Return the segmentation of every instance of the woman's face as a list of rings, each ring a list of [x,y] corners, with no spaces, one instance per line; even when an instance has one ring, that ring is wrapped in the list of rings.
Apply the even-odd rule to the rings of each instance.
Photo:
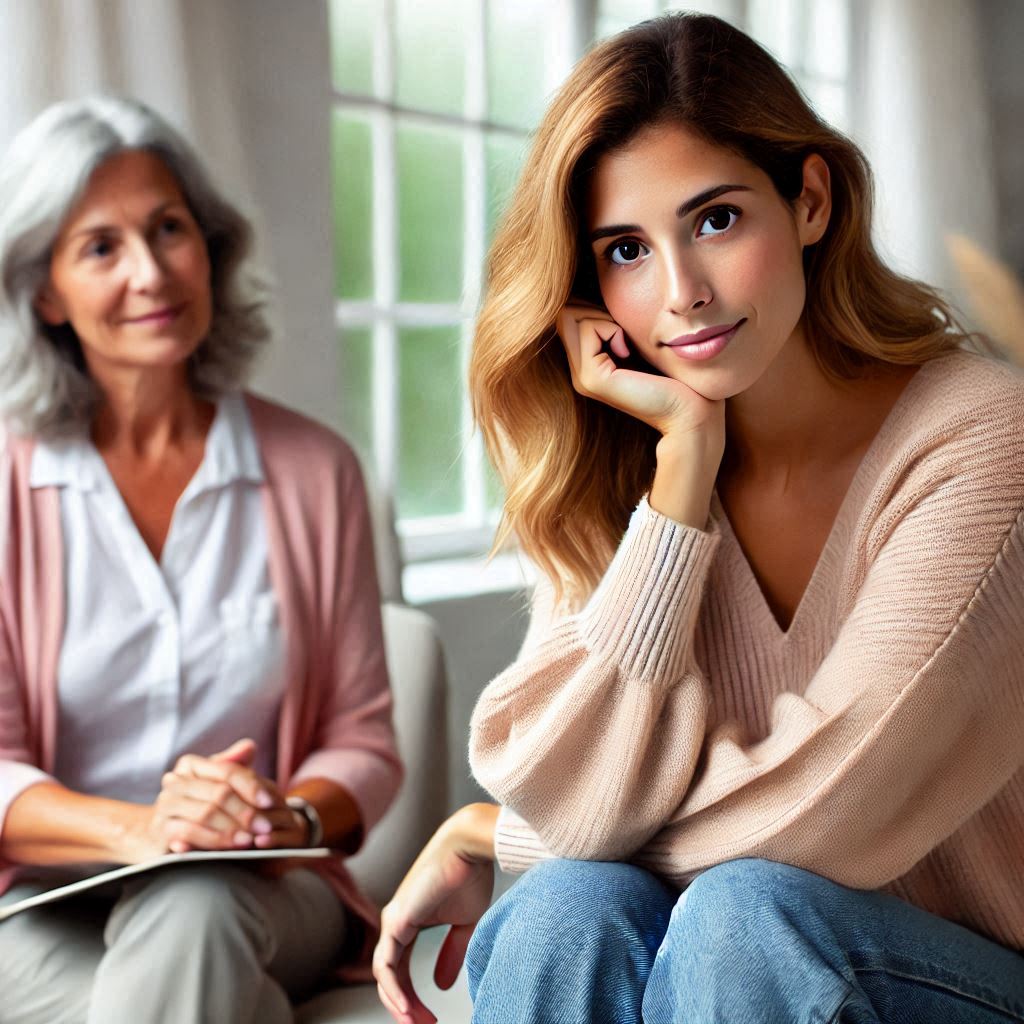
[[[157,368],[183,363],[209,332],[212,314],[209,258],[206,243],[175,177],[159,157],[144,151],[125,151],[104,162],[93,174],[81,198],[66,219],[53,248],[49,279],[36,299],[37,312],[50,324],[70,323],[80,341],[90,374],[101,377],[107,367]]]
[[[656,369],[715,401],[747,390],[765,371],[797,330],[805,300],[802,250],[824,234],[830,208],[827,166],[819,156],[808,157],[804,166],[804,190],[792,205],[783,200],[765,172],[741,156],[708,142],[679,125],[658,125],[645,130],[626,146],[601,157],[591,179],[586,220],[604,305],[640,355]]]

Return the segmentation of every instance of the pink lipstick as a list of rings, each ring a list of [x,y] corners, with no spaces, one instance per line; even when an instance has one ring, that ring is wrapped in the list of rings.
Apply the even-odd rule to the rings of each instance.
[[[721,352],[729,343],[747,319],[743,318],[733,324],[717,325],[689,335],[684,335],[667,342],[661,342],[663,346],[671,348],[674,353],[681,358],[692,360],[704,360],[712,358]]]

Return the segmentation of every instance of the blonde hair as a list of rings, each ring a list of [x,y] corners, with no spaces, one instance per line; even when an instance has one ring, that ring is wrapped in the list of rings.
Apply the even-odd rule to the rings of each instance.
[[[525,552],[553,582],[559,598],[578,606],[596,585],[621,538],[631,512],[653,481],[657,433],[645,424],[602,403],[582,398],[572,389],[566,356],[554,330],[557,316],[571,295],[600,303],[590,248],[580,243],[581,206],[590,175],[601,156],[626,144],[643,128],[666,122],[681,124],[711,142],[739,153],[766,172],[783,198],[791,203],[801,191],[803,160],[818,152],[830,167],[833,212],[824,238],[804,251],[807,296],[803,319],[813,352],[826,374],[850,379],[881,363],[917,365],[958,345],[965,338],[950,307],[933,288],[897,275],[882,263],[871,242],[872,185],[869,167],[859,148],[817,116],[780,65],[752,39],[720,19],[705,15],[671,14],[638,25],[596,47],[575,68],[543,119],[508,209],[489,253],[487,291],[478,321],[470,367],[470,388],[475,416],[507,492],[496,548],[514,532]]]

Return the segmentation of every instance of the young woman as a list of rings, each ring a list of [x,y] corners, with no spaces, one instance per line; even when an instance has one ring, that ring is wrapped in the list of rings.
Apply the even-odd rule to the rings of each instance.
[[[343,440],[301,416],[241,392],[253,358],[270,335],[246,266],[252,228],[215,188],[188,143],[148,108],[126,100],[95,98],[55,105],[22,131],[0,164],[0,410],[6,430],[0,438],[0,902],[13,902],[53,885],[84,864],[137,863],[171,851],[268,849],[326,845],[351,853],[383,812],[400,782],[366,504],[358,463]],[[192,864],[137,876],[115,891],[22,912],[0,923],[0,1020],[7,1024],[61,1021],[289,1022],[290,1000],[371,948],[377,915],[336,856],[309,868],[281,861],[272,875],[242,864]]]
[[[544,119],[493,252],[470,374],[477,415],[507,487],[506,525],[543,573],[521,657],[485,689],[472,720],[471,759],[477,777],[502,805],[463,808],[435,835],[386,909],[374,966],[383,1000],[400,1022],[432,1020],[409,983],[408,955],[417,930],[434,922],[454,925],[438,961],[437,980],[450,984],[466,951],[478,1022],[568,1022],[1024,1021],[1024,742],[1024,379],[1008,367],[972,351],[940,295],[885,268],[870,244],[870,174],[856,147],[816,117],[778,64],[746,36],[715,18],[671,14],[601,44],[577,67]],[[487,913],[493,862],[526,875]]]

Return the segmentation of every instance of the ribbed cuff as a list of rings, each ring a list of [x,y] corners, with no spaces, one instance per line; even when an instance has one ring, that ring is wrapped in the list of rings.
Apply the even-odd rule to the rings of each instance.
[[[554,856],[531,827],[524,822],[522,818],[508,807],[502,805],[497,819],[495,831],[495,857],[502,871],[509,873],[522,873],[541,861],[550,859]]]
[[[644,498],[633,514],[627,532],[603,580],[580,615],[580,629],[588,648],[612,656],[626,676],[655,682],[673,682],[683,668],[703,592],[704,583],[720,539],[716,526],[707,532],[677,523],[654,511]]]

